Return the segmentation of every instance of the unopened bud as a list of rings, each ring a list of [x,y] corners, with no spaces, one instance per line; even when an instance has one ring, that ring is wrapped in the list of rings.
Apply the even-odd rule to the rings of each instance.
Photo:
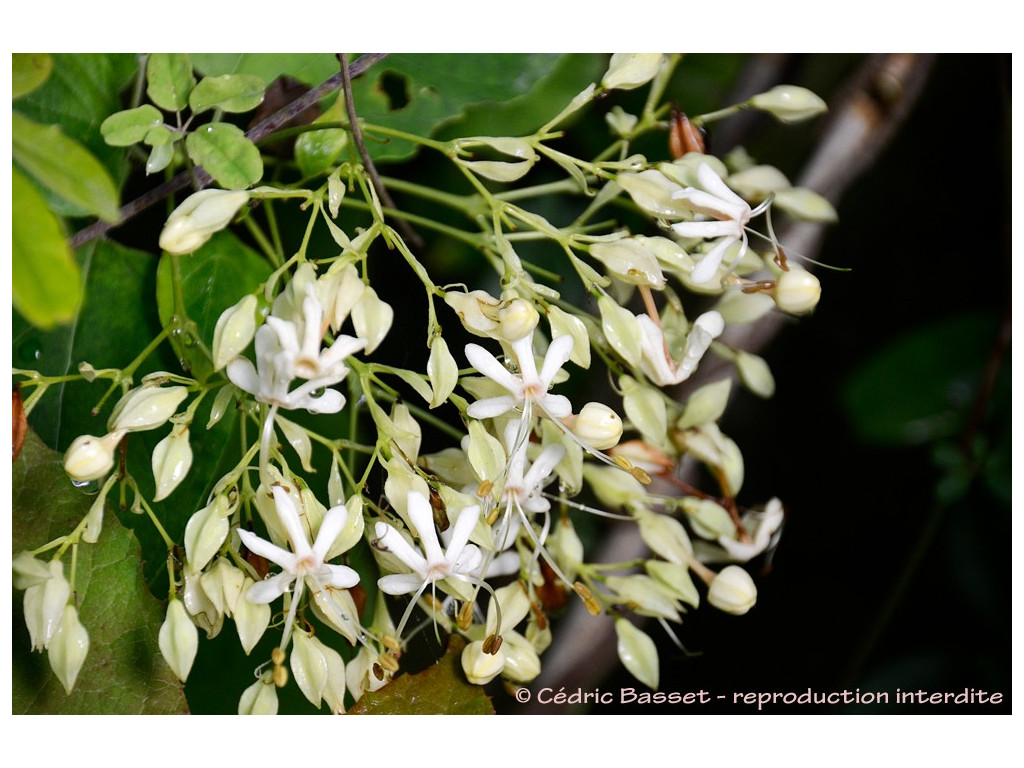
[[[788,271],[782,272],[779,277],[773,295],[776,303],[780,310],[789,314],[800,315],[811,312],[817,305],[820,299],[821,289],[820,283],[816,276],[805,270],[791,266]]]
[[[787,123],[799,122],[814,117],[827,111],[827,105],[821,98],[811,91],[802,87],[790,85],[779,85],[766,92],[756,95],[750,99],[748,103],[755,108],[768,112],[782,122]]]
[[[213,356],[214,370],[221,370],[233,359],[242,353],[253,339],[256,331],[256,321],[257,297],[252,294],[248,294],[232,307],[221,313],[215,328],[212,352]]]
[[[159,247],[170,254],[178,255],[193,252],[207,242],[213,234],[225,228],[249,198],[249,192],[208,189],[195,193],[184,200],[169,216],[160,235]]]
[[[660,53],[616,53],[611,56],[609,67],[602,79],[601,85],[608,90],[615,89],[627,90],[636,88],[648,82],[656,76],[663,63],[665,57]]]
[[[160,501],[172,493],[186,476],[192,464],[193,454],[189,440],[189,430],[176,425],[168,436],[161,440],[154,449],[152,456],[152,466],[156,488],[153,500]]]
[[[715,607],[724,612],[736,615],[742,615],[748,612],[756,603],[757,593],[756,586],[747,571],[737,565],[731,565],[726,567],[713,578],[709,586],[708,596],[708,602]]]
[[[74,482],[86,482],[99,479],[107,475],[114,466],[114,452],[126,432],[125,430],[118,430],[101,437],[82,435],[75,439],[69,447],[64,458],[64,470]]]
[[[352,310],[351,315],[356,334],[359,339],[366,341],[365,354],[371,354],[383,340],[389,331],[392,325],[394,313],[391,306],[379,298],[373,288],[367,286]]]
[[[65,609],[56,631],[48,647],[48,657],[51,668],[62,684],[66,693],[70,694],[88,653],[90,636],[78,618],[77,609],[72,605],[68,605]]]
[[[516,341],[523,338],[533,332],[539,321],[539,314],[531,303],[521,298],[516,298],[500,306],[498,312],[499,332],[503,338],[509,341]]]
[[[298,629],[292,635],[293,646],[290,656],[290,664],[293,677],[300,690],[310,703],[319,708],[328,679],[329,671],[327,659],[323,652],[323,644],[314,637]]]
[[[243,715],[276,715],[278,711],[278,699],[274,682],[274,674],[268,670],[252,685],[244,691],[239,701],[238,714]]]
[[[502,671],[504,676],[516,682],[525,683],[532,681],[541,673],[541,662],[537,653],[530,641],[517,632],[510,632],[505,638],[502,650],[505,655],[505,664]]]
[[[603,264],[612,275],[626,283],[650,287],[661,290],[665,285],[666,279],[654,253],[636,238],[625,238],[620,240],[592,244],[590,254]]]
[[[115,407],[108,422],[108,428],[112,430],[143,431],[157,428],[168,421],[188,395],[188,389],[183,386],[160,387],[144,385],[131,390],[122,397]]]
[[[657,689],[659,682],[659,659],[656,646],[650,637],[627,620],[621,618],[615,620],[615,627],[617,638],[617,651],[620,659],[628,671],[641,682],[653,689]]]
[[[189,617],[184,605],[179,599],[174,598],[169,602],[165,620],[159,631],[158,644],[164,658],[175,674],[182,683],[186,680],[198,650],[198,631]]]
[[[70,596],[70,586],[63,574],[63,564],[58,560],[53,560],[48,565],[49,578],[26,589],[24,597],[24,616],[32,644],[33,650],[43,650],[47,647],[59,627]]]
[[[461,655],[461,663],[467,679],[470,683],[477,685],[483,685],[494,679],[503,669],[505,662],[505,654],[499,649],[495,654],[486,653],[483,641],[474,641],[465,647]]]
[[[609,407],[597,402],[589,402],[583,407],[578,415],[572,428],[573,433],[585,443],[597,450],[605,450],[611,448],[617,444],[623,432],[623,425],[620,417]]]

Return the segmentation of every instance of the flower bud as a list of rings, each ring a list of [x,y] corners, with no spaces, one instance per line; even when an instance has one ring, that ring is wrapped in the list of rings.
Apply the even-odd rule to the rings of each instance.
[[[456,162],[472,171],[478,175],[491,180],[502,182],[516,181],[526,175],[539,158],[529,142],[521,138],[503,137],[477,137],[456,140],[456,150],[462,150],[476,146],[486,146],[505,156],[518,158],[514,161],[486,160],[468,161],[456,156]]]
[[[160,501],[172,493],[186,476],[191,466],[193,454],[189,441],[189,429],[175,424],[170,434],[158,443],[152,454],[152,466],[156,488],[153,501]]]
[[[583,474],[600,502],[604,505],[613,509],[627,508],[639,503],[643,503],[647,498],[647,493],[644,487],[633,475],[616,467],[598,466],[588,463],[583,466]]]
[[[688,517],[695,534],[703,538],[714,540],[720,537],[733,535],[735,531],[735,523],[727,511],[716,500],[693,497],[684,497],[680,502],[681,507]]]
[[[458,380],[458,366],[445,341],[441,336],[435,336],[431,343],[427,367],[428,379],[431,386],[432,394],[429,406],[431,409],[436,408],[445,402],[453,391]]]
[[[724,412],[728,402],[732,384],[732,380],[728,378],[702,386],[693,392],[687,400],[682,414],[675,424],[678,429],[685,429],[717,421]]]
[[[78,618],[77,609],[71,604],[65,608],[60,622],[48,648],[48,657],[51,668],[62,684],[66,693],[70,694],[88,653],[90,636]]]
[[[619,658],[628,671],[638,680],[653,689],[657,689],[659,682],[659,661],[656,647],[652,639],[626,619],[620,618],[615,620],[615,627],[617,638],[617,650]]]
[[[768,112],[782,122],[787,123],[799,122],[814,117],[827,111],[827,105],[821,98],[811,91],[802,87],[790,85],[779,85],[766,92],[753,96],[748,103],[753,107]]]
[[[820,282],[812,273],[796,267],[790,266],[789,270],[781,273],[777,281],[773,296],[779,309],[789,314],[800,315],[810,313],[816,306],[820,298],[821,290]]]
[[[445,302],[456,312],[466,330],[475,335],[485,337],[492,337],[498,327],[498,309],[500,301],[484,291],[478,290],[467,293],[456,291],[449,291],[444,294]]]
[[[115,406],[108,423],[108,428],[112,430],[143,431],[157,428],[168,421],[188,395],[188,389],[183,386],[160,387],[144,385],[131,390],[123,396]]]
[[[276,715],[278,711],[278,699],[272,671],[267,671],[252,685],[244,691],[239,702],[238,715]]]
[[[212,503],[192,515],[187,523],[185,531],[185,547],[189,570],[194,573],[198,573],[211,561],[226,539],[230,528],[228,519],[232,512],[227,496],[220,494],[215,497]]]
[[[675,193],[680,192],[683,188],[660,171],[651,169],[638,173],[624,172],[617,175],[617,182],[631,197],[638,206],[654,216],[679,218],[692,216],[692,210],[674,197]]]
[[[710,583],[708,593],[708,602],[715,607],[724,612],[736,615],[742,615],[748,612],[756,602],[757,592],[755,584],[747,571],[736,565],[729,565],[717,574]]]
[[[531,643],[524,636],[517,632],[511,631],[503,635],[503,642],[499,653],[504,653],[505,661],[502,671],[503,676],[517,683],[527,683],[533,680],[541,673],[541,662],[538,654]]]
[[[232,307],[221,313],[215,328],[212,352],[213,356],[214,370],[221,370],[233,359],[242,353],[253,339],[256,331],[256,311],[258,302],[256,295],[248,294]]]
[[[653,552],[668,561],[680,564],[688,564],[692,558],[693,546],[685,529],[679,521],[668,516],[643,510],[636,513],[639,530],[642,539]]]
[[[322,644],[320,648],[327,662],[328,672],[327,681],[322,694],[323,701],[327,703],[332,714],[345,714],[344,699],[346,691],[346,673],[344,661],[339,653],[332,648]]]
[[[587,402],[576,417],[575,422],[572,427],[572,432],[585,443],[597,450],[605,450],[611,448],[617,444],[623,432],[623,425],[620,417],[609,407],[597,402]]]
[[[196,625],[206,631],[208,640],[218,635],[223,626],[224,615],[221,607],[222,601],[215,602],[209,596],[204,586],[201,574],[187,566],[184,571],[184,587],[182,591],[182,600],[187,611],[192,617]]]
[[[531,303],[521,298],[516,298],[501,305],[498,311],[499,334],[507,341],[516,341],[525,337],[533,332],[539,321],[539,314]]]
[[[547,547],[568,580],[573,581],[577,574],[579,565],[583,562],[584,552],[584,546],[571,521],[568,516],[561,516],[552,535],[549,539]]]
[[[664,288],[666,280],[656,257],[653,252],[635,238],[625,238],[617,241],[596,243],[591,246],[590,252],[593,257],[602,263],[613,276],[629,284],[648,286],[658,290]]]
[[[101,438],[89,435],[82,435],[76,438],[69,447],[64,458],[64,470],[74,482],[86,482],[99,479],[107,475],[114,466],[114,452],[127,430],[118,430],[108,434]]]
[[[14,580],[14,588],[21,590],[45,583],[51,576],[49,565],[45,562],[37,559],[29,551],[23,551],[14,556],[12,563]]]
[[[24,599],[24,615],[32,644],[33,650],[42,650],[48,647],[60,624],[70,596],[70,586],[63,574],[63,564],[58,560],[53,560],[47,565],[49,574],[47,579],[26,589]]]
[[[269,604],[250,602],[246,596],[249,589],[255,582],[250,577],[246,576],[243,583],[242,589],[233,609],[233,617],[240,642],[245,653],[249,654],[262,637],[269,625],[272,613]]]
[[[584,369],[589,368],[591,360],[590,340],[588,331],[583,321],[574,315],[568,313],[553,305],[547,308],[547,315],[550,326],[552,341],[561,335],[570,335],[573,340],[573,348],[570,356],[570,360]]]
[[[351,315],[356,334],[358,338],[366,341],[365,353],[370,354],[376,349],[386,336],[391,327],[393,319],[393,310],[391,306],[379,298],[373,288],[367,286],[352,310]]]
[[[650,576],[663,587],[675,598],[696,608],[700,602],[699,593],[694,585],[688,565],[658,560],[648,560],[645,564],[645,569]]]
[[[292,675],[303,694],[313,705],[319,708],[329,675],[328,662],[322,650],[322,644],[314,637],[296,629],[292,634],[293,646],[290,656],[290,664]]]
[[[198,631],[189,617],[185,607],[179,599],[170,599],[164,623],[159,630],[158,643],[161,653],[179,680],[184,682],[187,678],[198,649]]]
[[[461,655],[461,663],[468,681],[475,685],[484,685],[500,674],[505,664],[506,658],[504,648],[499,648],[496,654],[484,653],[482,641],[474,641],[464,648]]]
[[[193,252],[209,240],[212,235],[228,225],[239,210],[249,200],[249,193],[245,191],[230,191],[215,189],[207,189],[195,193],[184,200],[169,216],[160,235],[159,247],[170,254],[178,255]]]
[[[775,381],[767,363],[762,357],[743,351],[739,351],[736,356],[735,363],[740,379],[749,390],[756,395],[766,399],[771,397],[775,390]]]
[[[660,53],[616,53],[611,56],[609,67],[602,79],[601,85],[608,90],[615,89],[627,90],[636,88],[648,82],[656,76],[663,63],[665,57]]]

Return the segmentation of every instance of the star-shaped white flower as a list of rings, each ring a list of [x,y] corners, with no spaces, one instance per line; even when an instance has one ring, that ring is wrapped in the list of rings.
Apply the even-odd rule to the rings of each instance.
[[[681,360],[677,363],[669,355],[663,331],[650,317],[643,315],[638,317],[642,335],[642,349],[641,368],[646,376],[654,383],[660,386],[679,384],[692,374],[713,340],[724,331],[724,320],[716,310],[703,313],[696,319],[687,337],[685,349]]]
[[[569,358],[572,350],[573,342],[571,335],[563,335],[554,339],[549,346],[539,373],[532,351],[532,333],[511,343],[520,372],[514,375],[490,353],[477,344],[468,344],[465,349],[466,357],[476,370],[504,388],[509,394],[480,400],[470,405],[466,412],[470,417],[480,419],[497,417],[516,407],[535,403],[545,413],[553,419],[565,418],[572,413],[571,403],[565,396],[552,394],[548,392],[556,375]]]
[[[432,509],[426,496],[418,491],[409,491],[407,499],[407,510],[411,523],[419,537],[423,552],[418,551],[391,525],[381,522],[377,523],[375,529],[378,539],[376,546],[391,553],[411,569],[411,573],[385,575],[378,580],[378,586],[383,592],[393,595],[420,593],[428,586],[450,577],[468,577],[482,564],[482,556],[478,546],[468,543],[469,537],[479,518],[479,506],[468,506],[461,511],[454,525],[446,551],[442,550],[434,525]]]
[[[672,198],[681,201],[695,212],[712,217],[712,221],[681,222],[672,225],[672,229],[682,237],[695,238],[720,238],[714,247],[699,260],[690,276],[694,284],[701,285],[711,282],[717,273],[726,252],[734,243],[741,242],[741,249],[729,269],[743,258],[748,242],[745,228],[750,219],[764,211],[771,202],[767,200],[754,209],[727,186],[723,180],[704,162],[697,167],[697,178],[703,189],[688,187],[673,193]]]
[[[283,487],[276,485],[272,487],[277,513],[287,532],[293,551],[288,551],[246,530],[238,529],[239,536],[248,550],[280,566],[283,572],[252,585],[246,595],[252,603],[269,603],[286,592],[294,584],[291,604],[283,636],[287,642],[296,609],[304,587],[307,582],[314,594],[328,587],[343,589],[355,586],[359,581],[359,574],[350,567],[325,563],[324,559],[346,523],[348,512],[344,505],[334,507],[327,512],[322,521],[314,543],[310,546],[303,528],[295,503]]]
[[[290,410],[302,408],[314,413],[335,413],[343,407],[346,398],[339,392],[328,388],[343,380],[348,372],[343,359],[365,347],[365,342],[346,335],[339,336],[329,348],[320,349],[324,331],[322,307],[311,285],[303,302],[303,317],[300,323],[272,316],[267,318],[266,324],[257,330],[255,337],[256,365],[244,357],[237,357],[227,365],[227,375],[232,382],[261,401]],[[306,379],[297,388],[289,389],[294,379]]]

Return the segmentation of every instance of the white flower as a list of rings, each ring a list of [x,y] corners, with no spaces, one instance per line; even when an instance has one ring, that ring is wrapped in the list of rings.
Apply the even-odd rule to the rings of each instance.
[[[314,543],[311,547],[302,526],[296,506],[286,490],[279,485],[274,485],[272,489],[278,515],[288,534],[293,551],[288,551],[248,531],[239,529],[238,533],[244,545],[252,552],[273,562],[283,568],[282,572],[250,587],[246,595],[247,599],[256,604],[270,603],[289,589],[294,581],[292,601],[283,636],[287,639],[304,584],[308,583],[314,594],[328,587],[347,588],[354,586],[359,582],[359,574],[348,566],[327,564],[323,560],[345,525],[348,513],[346,507],[342,505],[331,508],[322,521]]]
[[[227,375],[234,384],[256,396],[258,400],[292,410],[302,408],[314,413],[335,413],[343,407],[346,399],[339,391],[327,388],[342,381],[348,372],[343,359],[365,347],[365,341],[342,335],[328,348],[320,349],[324,331],[323,309],[311,285],[302,303],[303,313],[301,322],[294,322],[271,316],[255,335],[256,367],[245,357],[238,357],[227,365]],[[289,388],[296,377],[307,380],[293,390]]]
[[[470,405],[466,413],[473,418],[481,419],[499,416],[518,406],[534,403],[553,419],[565,418],[572,413],[571,403],[566,397],[547,393],[554,378],[563,365],[567,362],[572,351],[573,343],[571,336],[560,336],[551,341],[541,369],[538,373],[532,349],[533,333],[511,343],[520,372],[517,376],[508,370],[493,356],[477,344],[468,344],[465,349],[467,359],[481,373],[507,390],[510,394],[480,400]]]
[[[645,315],[637,316],[642,332],[642,350],[641,369],[651,381],[660,386],[679,384],[692,374],[713,340],[719,336],[724,329],[724,321],[717,311],[712,310],[704,313],[696,319],[687,337],[686,346],[681,360],[677,363],[670,357],[662,329],[649,317]]]
[[[479,506],[468,506],[461,511],[456,522],[446,551],[442,550],[435,530],[431,506],[426,496],[418,491],[409,491],[407,499],[408,516],[420,539],[423,553],[419,552],[392,526],[382,522],[376,523],[377,547],[391,553],[411,569],[411,573],[385,575],[378,580],[379,589],[387,594],[398,595],[420,592],[426,587],[450,577],[468,576],[481,565],[482,556],[478,547],[468,543],[469,537],[479,518]]]
[[[744,228],[750,219],[764,211],[771,202],[767,200],[754,209],[727,186],[708,164],[702,162],[697,169],[697,178],[703,189],[688,187],[674,193],[673,199],[680,200],[695,212],[712,217],[712,221],[679,222],[671,227],[680,236],[690,238],[720,238],[715,246],[699,260],[690,276],[694,284],[701,285],[711,282],[717,273],[726,252],[734,243],[741,242],[741,249],[730,268],[742,258],[747,249],[747,236]]]

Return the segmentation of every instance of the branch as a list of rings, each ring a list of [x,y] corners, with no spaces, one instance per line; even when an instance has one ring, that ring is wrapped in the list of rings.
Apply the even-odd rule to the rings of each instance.
[[[894,54],[871,56],[839,92],[822,135],[797,184],[811,188],[836,203],[851,183],[874,162],[916,102],[933,62],[933,56]],[[595,620],[577,600],[573,602],[556,631],[575,640],[571,643],[555,643],[544,657],[542,672],[532,686],[590,690],[599,685],[617,663],[615,630],[612,622]],[[606,540],[596,558],[601,562],[629,561],[649,555],[635,526],[621,526]],[[776,313],[751,326],[732,329],[723,342],[752,352],[766,345],[781,328],[786,318]],[[801,223],[777,231],[787,247],[809,256],[816,253],[824,236],[825,226]],[[690,388],[720,377],[732,364],[715,358],[706,358]],[[544,713],[545,708],[535,703],[518,708],[523,713]],[[681,470],[682,480],[692,483],[695,470]]]
[[[201,167],[183,172],[172,179],[147,192],[121,208],[117,222],[99,221],[75,233],[69,240],[70,248],[76,249],[116,228],[156,203],[193,183],[198,190],[205,187],[213,180]],[[258,123],[245,134],[254,144],[278,130],[289,121],[342,85],[342,74],[339,72]],[[350,69],[351,77],[357,77],[388,55],[381,53],[363,55],[353,63]]]

